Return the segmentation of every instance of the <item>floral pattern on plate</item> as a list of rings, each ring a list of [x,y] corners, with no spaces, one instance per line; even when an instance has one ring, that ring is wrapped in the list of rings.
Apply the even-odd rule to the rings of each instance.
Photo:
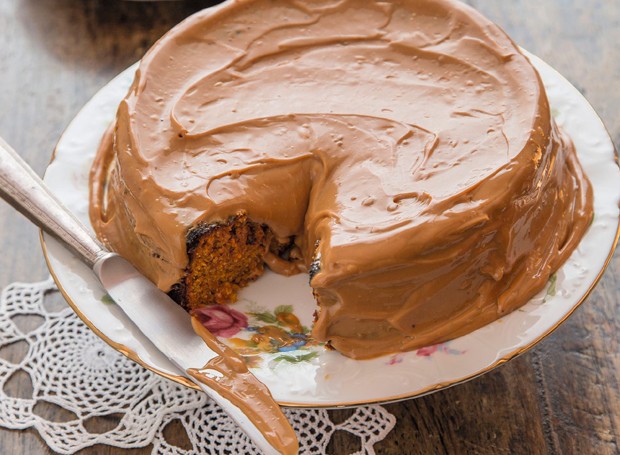
[[[293,305],[279,305],[272,310],[251,302],[251,311],[242,312],[229,305],[212,305],[196,309],[192,313],[202,324],[206,328],[225,342],[244,358],[250,368],[261,368],[266,360],[262,354],[279,354],[271,359],[268,365],[273,365],[279,362],[297,363],[310,361],[319,355],[319,350],[313,348],[320,348],[324,345],[316,341],[310,335],[310,328],[302,324],[299,318],[295,315]]]

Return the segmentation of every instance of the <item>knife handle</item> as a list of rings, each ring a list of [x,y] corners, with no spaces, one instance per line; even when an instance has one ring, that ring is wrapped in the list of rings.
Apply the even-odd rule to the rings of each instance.
[[[64,243],[88,265],[91,269],[97,260],[107,253],[105,249],[74,215],[69,212],[48,189],[31,167],[0,137],[0,196],[40,228]]]

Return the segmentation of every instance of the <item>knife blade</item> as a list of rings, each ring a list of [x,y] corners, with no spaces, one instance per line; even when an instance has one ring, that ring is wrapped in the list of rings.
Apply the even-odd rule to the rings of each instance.
[[[211,334],[187,313],[122,257],[107,250],[56,198],[37,175],[5,141],[0,138],[0,196],[42,229],[61,241],[95,272],[107,293],[149,340],[180,369],[183,375],[194,382],[224,409],[264,454],[294,454],[298,452],[298,442],[293,429],[266,387],[248,370],[242,358]]]

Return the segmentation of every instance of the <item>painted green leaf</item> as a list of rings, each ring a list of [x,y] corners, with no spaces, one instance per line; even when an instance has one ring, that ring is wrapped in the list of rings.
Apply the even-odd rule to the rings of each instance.
[[[259,321],[272,324],[277,322],[276,316],[269,312],[264,311],[266,312],[256,313],[249,313],[253,316],[256,317]]]
[[[309,361],[317,356],[319,352],[313,351],[305,354],[297,355],[283,355],[279,356],[274,359],[276,361],[284,361],[295,364],[306,361]]]
[[[548,298],[553,297],[557,294],[557,274],[552,274],[549,279],[549,287],[548,287],[546,295],[543,301],[544,302],[546,302]]]
[[[277,315],[283,313],[291,313],[293,312],[293,308],[292,305],[279,305],[274,311],[274,313]]]
[[[110,294],[106,294],[102,296],[100,300],[101,302],[107,305],[115,304],[114,300],[108,295]]]

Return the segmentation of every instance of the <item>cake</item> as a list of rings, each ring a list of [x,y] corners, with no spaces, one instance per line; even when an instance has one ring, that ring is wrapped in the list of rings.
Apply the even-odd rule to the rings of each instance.
[[[573,144],[553,121],[544,88],[535,68],[505,33],[470,7],[454,0],[310,0],[237,0],[199,12],[172,29],[150,49],[141,62],[134,81],[100,147],[91,172],[91,221],[102,242],[129,260],[187,310],[235,301],[237,291],[262,275],[265,265],[279,274],[307,273],[317,304],[313,336],[347,356],[360,359],[408,350],[462,336],[520,307],[539,292],[576,247],[592,219],[592,189],[578,162]]]

